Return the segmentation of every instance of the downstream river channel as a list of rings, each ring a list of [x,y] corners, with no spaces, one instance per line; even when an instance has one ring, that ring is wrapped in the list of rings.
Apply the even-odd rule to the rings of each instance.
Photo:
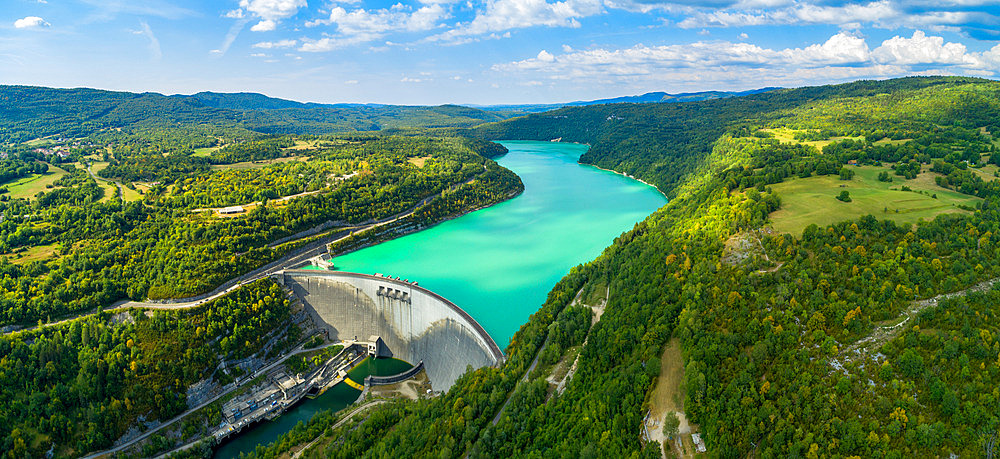
[[[414,281],[452,301],[475,318],[503,350],[517,330],[544,301],[548,292],[573,266],[593,260],[622,233],[666,203],[666,198],[655,188],[618,174],[579,164],[578,159],[587,149],[586,145],[547,142],[501,141],[511,152],[495,160],[521,177],[525,187],[524,193],[508,201],[440,224],[435,227],[335,258],[333,262],[338,270],[371,274],[376,272]],[[216,457],[232,457],[274,440],[300,420],[307,420],[317,411],[342,408],[356,399],[359,393],[351,388],[349,392],[338,385],[315,400],[305,401],[274,422],[266,423],[230,441],[216,452]]]

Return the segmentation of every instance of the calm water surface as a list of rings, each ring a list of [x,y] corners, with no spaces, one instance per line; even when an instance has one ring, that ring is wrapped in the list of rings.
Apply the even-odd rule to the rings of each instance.
[[[501,348],[505,348],[513,334],[544,301],[549,291],[573,266],[593,260],[622,233],[666,203],[666,198],[653,187],[614,173],[576,163],[588,146],[568,143],[510,141],[501,143],[511,151],[496,161],[520,176],[526,188],[523,194],[511,200],[413,234],[335,258],[333,262],[339,270],[372,274],[376,272],[413,280],[450,300],[473,316],[487,331]]]
[[[317,412],[328,410],[339,411],[351,404],[359,398],[361,391],[342,383],[329,389],[314,399],[305,399],[273,421],[263,422],[225,443],[214,452],[214,458],[236,458],[242,453],[249,453],[259,445],[265,445],[276,440],[280,435],[290,430],[299,422],[307,423]],[[367,375],[388,376],[398,374],[411,368],[410,364],[401,360],[388,358],[374,360],[367,358],[349,372],[349,378],[361,384]]]
[[[576,163],[588,146],[564,143],[511,141],[501,143],[511,151],[496,161],[520,176],[525,186],[524,194],[508,201],[441,224],[429,229],[335,258],[333,262],[340,270],[372,274],[376,272],[413,280],[452,301],[469,313],[487,330],[501,348],[505,348],[513,334],[544,301],[549,290],[574,266],[594,259],[622,233],[666,203],[665,197],[654,188],[620,175]],[[342,410],[361,393],[341,383],[316,399],[303,402],[275,421],[265,423],[222,446],[214,456],[221,458],[232,457],[273,441],[300,421],[307,421],[314,413],[327,409]],[[395,374],[403,371],[393,366],[375,374]]]

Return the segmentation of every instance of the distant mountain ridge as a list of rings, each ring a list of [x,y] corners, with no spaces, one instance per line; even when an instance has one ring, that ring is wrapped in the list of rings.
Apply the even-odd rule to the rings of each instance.
[[[416,106],[375,104],[330,104],[292,101],[249,92],[232,93],[202,92],[189,95],[165,95],[152,92],[138,93],[81,88],[64,89],[43,87],[0,85],[0,144],[21,142],[50,135],[83,137],[105,129],[127,127],[131,129],[192,128],[196,126],[212,125],[217,127],[240,128],[268,134],[323,134],[403,128],[462,128],[560,108],[619,103],[653,103],[684,102],[735,97],[771,91],[774,87],[740,92],[709,91],[675,94],[655,92],[634,96],[554,104],[499,105],[482,107],[463,105]]]
[[[535,113],[567,107],[597,105],[619,103],[666,103],[689,102],[744,96],[768,92],[780,89],[780,87],[767,87],[743,91],[705,91],[673,94],[665,92],[650,92],[638,95],[593,100],[551,104],[522,104],[500,105],[468,105],[473,107],[488,111],[507,111]]]
[[[226,93],[202,92],[190,95],[166,95],[150,92],[138,93],[81,88],[66,89],[30,86],[0,85],[0,144],[14,144],[46,136],[84,137],[106,129],[193,129],[206,126],[243,129],[270,134],[326,134],[408,127],[415,128],[468,127],[483,123],[504,120],[516,113],[489,111],[456,105],[420,106],[365,104],[330,104],[306,103],[271,97],[256,93]]]

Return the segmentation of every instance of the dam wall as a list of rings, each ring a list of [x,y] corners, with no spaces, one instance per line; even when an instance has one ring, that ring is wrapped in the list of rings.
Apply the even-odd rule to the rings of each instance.
[[[292,290],[301,301],[317,325],[325,330],[331,340],[349,340],[368,341],[370,336],[378,336],[383,340],[389,356],[412,363],[422,361],[433,390],[448,390],[470,365],[473,369],[497,364],[503,361],[503,354],[494,341],[474,319],[454,304],[433,292],[408,282],[385,277],[353,273],[316,270],[285,270],[275,275],[276,280]]]

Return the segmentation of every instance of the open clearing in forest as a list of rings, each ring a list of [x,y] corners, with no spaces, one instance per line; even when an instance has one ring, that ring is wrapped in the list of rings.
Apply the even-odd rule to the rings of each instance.
[[[34,199],[37,192],[46,192],[52,189],[46,187],[52,184],[67,173],[66,171],[50,164],[49,169],[45,174],[36,174],[16,180],[7,184],[8,192],[12,198],[21,198]]]
[[[407,161],[419,168],[423,168],[427,160],[432,158],[432,156],[426,156],[422,157],[418,157],[410,158]]]
[[[210,167],[214,170],[246,169],[252,169],[263,168],[276,163],[305,160],[309,158],[305,156],[288,156],[290,157],[285,157],[267,160],[240,162],[238,163],[213,165]]]
[[[762,129],[762,131],[772,134],[775,139],[783,143],[792,143],[810,145],[820,150],[825,146],[831,143],[847,139],[858,140],[864,139],[864,136],[852,137],[842,136],[832,137],[825,140],[807,141],[794,139],[794,134],[809,132],[806,130],[796,130],[785,128],[776,128],[772,129]]]
[[[194,154],[191,156],[200,157],[207,157],[211,155],[211,153],[220,149],[224,146],[216,146],[214,147],[206,147],[198,148],[194,149]]]
[[[31,262],[45,260],[56,257],[57,252],[61,246],[57,243],[48,245],[31,247],[19,252],[3,254],[1,256],[8,257],[10,262],[14,264],[25,265]]]
[[[928,171],[922,172],[915,180],[905,180],[886,167],[865,166],[852,168],[856,174],[852,180],[844,181],[837,175],[817,176],[806,178],[793,178],[771,186],[781,199],[781,208],[770,215],[773,228],[777,231],[798,236],[810,224],[815,223],[820,227],[850,219],[854,219],[870,214],[879,219],[888,219],[900,224],[912,224],[922,219],[929,220],[940,214],[964,212],[958,205],[974,207],[982,199],[937,186],[934,182],[934,176],[939,175]],[[836,199],[837,194],[845,190],[849,192],[852,202],[845,203]],[[894,182],[878,182],[877,175],[884,171],[888,171]],[[900,191],[904,184],[914,191]]]
[[[698,426],[689,424],[684,413],[683,394],[684,368],[679,339],[675,337],[669,340],[660,358],[661,369],[650,398],[650,413],[646,423],[646,427],[652,440],[660,441],[664,447],[672,449],[672,456],[683,457],[693,457],[695,451],[690,434],[698,431]],[[674,412],[680,421],[678,438],[682,441],[679,447],[677,440],[667,440],[662,432],[664,418],[669,412]]]

